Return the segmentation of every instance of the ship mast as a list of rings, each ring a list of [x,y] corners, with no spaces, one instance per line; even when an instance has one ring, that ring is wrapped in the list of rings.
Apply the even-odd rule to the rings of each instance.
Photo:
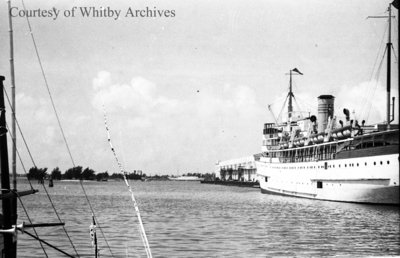
[[[15,83],[14,60],[14,41],[12,24],[11,9],[11,2],[12,1],[8,0],[8,19],[9,23],[10,41],[10,61],[11,83],[11,117],[12,147],[12,164],[13,186],[15,191],[17,188],[17,165],[16,161],[17,157],[16,138],[15,115]]]
[[[289,73],[290,77],[289,86],[289,92],[287,97],[288,99],[288,121],[290,124],[291,116],[292,118],[293,109],[292,100],[294,97],[294,95],[292,89],[292,75],[304,75],[296,68],[292,69],[291,69]],[[291,73],[294,72],[295,72],[295,74]]]
[[[11,106],[12,104],[11,113],[12,111],[11,116],[12,124],[11,122],[12,138],[12,166],[13,184],[13,188],[15,191],[17,187],[16,174],[16,119],[15,114],[16,110],[15,91],[15,83],[14,60],[14,53],[13,36],[13,32],[11,12],[11,2],[12,1],[8,0],[9,24],[10,49],[10,62],[11,84]]]
[[[290,70],[290,83],[288,96],[289,100],[288,103],[288,114],[289,122],[292,115],[293,108],[292,103],[292,99],[293,95],[292,88],[292,70]]]
[[[4,186],[3,183],[3,177],[2,180],[2,189],[13,189],[13,192],[17,192],[16,160],[16,124],[15,111],[16,107],[15,102],[15,83],[14,60],[13,30],[11,12],[11,0],[8,0],[9,35],[10,45],[10,60],[11,94],[11,116],[12,124],[11,122],[12,140],[12,187],[9,183],[9,180],[4,179]],[[10,228],[16,225],[17,217],[17,200],[15,197],[4,200],[6,207],[3,208],[4,222],[4,228]],[[5,253],[7,257],[16,257],[17,242],[13,235],[4,235]],[[2,150],[2,156],[1,160],[2,168],[1,172],[5,174],[4,176],[9,176],[8,165],[7,156],[8,158],[7,147],[7,141],[5,138],[2,142],[1,148],[6,148]],[[3,111],[2,118],[2,125],[6,130],[5,111]],[[4,108],[4,98],[2,98],[1,108]],[[3,87],[1,87],[1,95],[3,95]],[[3,76],[0,80],[4,80]],[[6,134],[3,135],[6,139]]]
[[[391,94],[391,51],[392,47],[391,36],[391,19],[395,16],[392,16],[391,12],[391,8],[392,4],[395,8],[399,9],[397,5],[396,0],[391,3],[389,3],[388,10],[388,16],[369,16],[366,18],[388,18],[388,42],[386,43],[387,57],[387,77],[386,82],[387,90],[387,94],[386,121],[386,126],[388,131],[390,128],[390,124],[394,119],[394,96],[392,102],[391,104],[391,102],[390,98]],[[390,111],[390,110],[392,104],[393,108],[392,115]]]
[[[391,50],[392,46],[391,39],[391,4],[389,4],[388,11],[389,11],[388,22],[388,33],[387,52],[387,83],[386,81],[387,87],[387,128],[389,131],[390,127],[391,118],[390,115],[390,109],[391,103],[390,99],[391,91]]]
[[[1,192],[3,220],[2,225],[0,225],[2,229],[11,230],[7,233],[0,232],[3,234],[4,247],[3,254],[7,257],[16,257],[16,241],[14,241],[13,231],[12,229],[15,224],[16,220],[16,214],[14,209],[16,202],[15,196],[13,193],[11,197],[6,197],[10,192],[11,187],[10,186],[9,165],[8,162],[7,137],[7,131],[5,111],[4,98],[3,91],[4,89],[3,82],[5,78],[2,76],[0,76],[0,108],[1,112],[0,117],[0,158],[1,180]]]

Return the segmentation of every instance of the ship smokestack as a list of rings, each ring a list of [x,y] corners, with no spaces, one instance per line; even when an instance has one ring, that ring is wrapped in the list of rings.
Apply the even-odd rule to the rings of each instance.
[[[333,118],[334,112],[334,96],[330,95],[322,95],[318,97],[318,133],[325,132],[328,122],[328,118]]]

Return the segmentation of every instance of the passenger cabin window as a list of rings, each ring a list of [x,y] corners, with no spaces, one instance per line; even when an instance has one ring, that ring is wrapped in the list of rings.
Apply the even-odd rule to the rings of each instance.
[[[321,181],[317,181],[317,188],[323,188],[323,185]]]

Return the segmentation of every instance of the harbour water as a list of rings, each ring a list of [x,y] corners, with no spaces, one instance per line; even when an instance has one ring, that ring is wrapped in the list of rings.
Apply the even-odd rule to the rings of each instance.
[[[259,189],[202,184],[198,182],[176,182],[166,181],[140,182],[131,182],[134,189],[152,252],[153,257],[271,257],[284,256],[313,257],[342,256],[355,257],[400,255],[400,212],[398,207],[378,206],[319,201],[261,194]],[[118,182],[84,182],[85,189],[112,251],[112,256],[100,232],[97,231],[102,257],[146,257],[139,233],[136,217],[130,195],[123,181]],[[93,257],[89,228],[91,221],[91,212],[80,186],[78,182],[56,182],[54,188],[47,188],[73,242],[81,257]],[[22,197],[24,205],[34,223],[58,221],[41,186],[35,183],[34,187],[40,190],[36,195]],[[38,233],[42,238],[68,252],[74,254],[73,250],[63,230],[59,228],[38,228]],[[18,257],[46,257],[37,241],[24,234],[19,234]],[[45,247],[48,257],[63,257],[58,253]],[[19,204],[19,222],[28,220]],[[20,190],[29,188],[25,181],[19,185]]]

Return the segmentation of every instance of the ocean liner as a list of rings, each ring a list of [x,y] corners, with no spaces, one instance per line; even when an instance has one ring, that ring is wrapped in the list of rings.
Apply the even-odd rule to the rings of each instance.
[[[389,34],[389,39],[387,45],[387,111],[385,124],[366,125],[365,121],[356,121],[350,114],[349,110],[344,109],[343,122],[335,115],[334,104],[335,97],[331,95],[319,95],[318,100],[318,114],[302,118],[295,114],[292,103],[294,96],[292,89],[292,75],[302,74],[297,68],[290,70],[290,87],[285,103],[288,102],[288,111],[287,122],[264,123],[262,152],[256,162],[258,174],[260,178],[260,186],[262,193],[268,193],[322,200],[362,203],[399,205],[399,134],[398,125],[392,123],[394,119],[394,98],[390,99],[390,51],[392,47]],[[391,17],[390,6],[389,4],[389,17]]]

